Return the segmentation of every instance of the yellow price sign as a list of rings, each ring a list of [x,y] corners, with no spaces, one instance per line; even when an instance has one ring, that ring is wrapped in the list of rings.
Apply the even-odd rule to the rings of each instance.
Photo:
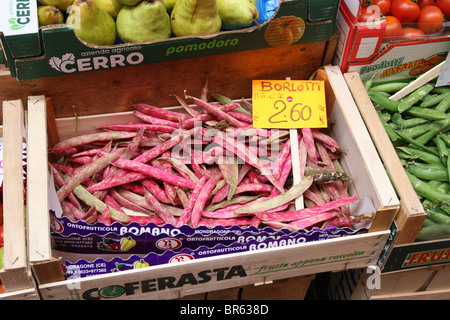
[[[318,80],[253,80],[252,86],[253,124],[253,128],[282,128],[286,129],[293,128],[320,128],[327,127],[327,120],[326,103],[324,81]]]

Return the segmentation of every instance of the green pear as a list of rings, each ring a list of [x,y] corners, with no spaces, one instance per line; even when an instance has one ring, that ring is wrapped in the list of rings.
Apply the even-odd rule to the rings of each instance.
[[[92,45],[113,45],[116,39],[116,27],[114,19],[108,13],[97,6],[93,0],[75,0],[71,8],[69,15],[66,20],[66,24],[73,29],[76,35],[81,39]]]
[[[94,1],[99,8],[109,13],[114,19],[117,17],[118,13],[124,5],[117,0],[94,0]]]
[[[144,0],[135,6],[124,6],[118,15],[116,20],[117,32],[120,38],[125,42],[134,43],[151,41],[169,38],[171,34],[170,17],[162,0]]]
[[[256,7],[256,0],[217,0],[218,11],[220,16],[222,20],[222,29],[227,30],[239,29],[249,27],[253,24],[255,20],[259,18],[259,13]]]
[[[172,10],[174,6],[177,1],[178,0],[164,0],[164,3],[166,7],[167,11],[171,11]]]
[[[63,12],[65,12],[70,5],[75,1],[73,0],[39,0],[40,3],[44,5],[52,5],[56,7],[62,11]]]
[[[62,13],[57,7],[53,6],[39,6],[38,9],[38,20],[39,26],[51,25],[56,24],[60,24],[64,23],[64,17]]]
[[[118,0],[121,4],[131,6],[138,4],[141,0]]]
[[[222,21],[218,13],[217,0],[177,0],[171,13],[171,21],[172,31],[175,36],[200,35],[205,34],[213,34],[221,30]]]

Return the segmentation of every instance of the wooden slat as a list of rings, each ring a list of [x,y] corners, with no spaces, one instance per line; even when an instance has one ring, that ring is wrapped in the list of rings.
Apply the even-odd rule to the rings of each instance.
[[[363,119],[360,114],[357,106],[348,87],[341,84],[345,83],[343,76],[338,67],[325,67],[328,79],[334,92],[337,92],[336,102],[341,108],[333,107],[331,111],[333,118],[333,125],[331,125],[331,131],[338,139],[342,147],[346,152],[344,159],[344,163],[350,176],[353,185],[357,184],[356,191],[368,188],[370,184],[362,185],[361,181],[371,181],[372,191],[365,190],[366,194],[371,194],[371,197],[377,210],[381,208],[388,209],[376,215],[373,225],[378,228],[369,230],[371,231],[385,230],[389,228],[398,210],[400,205],[394,189],[384,168]],[[377,219],[382,219],[383,223],[381,224]]]
[[[44,230],[47,230],[50,223],[48,199],[48,181],[49,177],[48,170],[48,159],[47,155],[48,151],[47,134],[47,109],[45,96],[31,96],[28,100],[28,123],[27,156],[28,161],[27,172],[27,203],[28,233],[29,239],[33,240],[28,242],[29,250],[29,258],[31,262],[46,261],[52,258],[50,239]]]
[[[11,291],[33,288],[33,284],[31,279],[31,275],[27,261],[26,246],[24,202],[24,195],[23,156],[22,146],[24,131],[24,108],[21,100],[3,101],[3,193],[4,237],[4,266],[0,273],[0,277],[6,290]]]
[[[443,68],[445,61],[439,64],[420,76],[415,80],[394,94],[390,96],[390,100],[391,99],[395,101],[398,101],[409,94],[410,93],[429,82],[438,76]]]
[[[199,259],[181,263],[160,265],[148,268],[136,269],[102,275],[56,282],[40,286],[40,292],[44,300],[49,299],[83,299],[83,294],[98,296],[98,289],[112,285],[122,286],[128,282],[138,283],[152,279],[168,277],[177,277],[188,272],[194,276],[201,272],[216,270],[228,270],[232,267],[238,267],[245,270],[245,274],[216,281],[214,276],[210,281],[201,284],[167,288],[161,291],[154,290],[143,292],[138,289],[131,295],[122,295],[116,298],[121,300],[132,299],[173,299],[185,296],[259,283],[329,271],[336,271],[363,267],[375,264],[389,234],[389,230],[385,231],[299,244],[280,247],[263,249],[241,253],[223,255],[215,257]]]

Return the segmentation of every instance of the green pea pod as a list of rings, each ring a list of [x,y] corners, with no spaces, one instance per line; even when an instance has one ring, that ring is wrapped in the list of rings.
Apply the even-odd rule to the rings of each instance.
[[[448,92],[442,93],[434,96],[429,99],[423,99],[423,100],[420,105],[420,107],[422,107],[426,108],[431,107],[437,105],[442,101],[448,97],[450,97],[450,91]]]
[[[370,89],[371,91],[382,92],[390,93],[394,93],[402,89],[409,84],[405,82],[393,82],[391,83],[385,83],[377,85],[372,86]]]
[[[438,134],[437,136],[436,134],[434,141],[436,145],[438,152],[440,158],[442,162],[446,167],[447,164],[447,158],[449,155],[449,151],[443,139],[442,139],[440,134]]]
[[[416,142],[424,145],[428,143],[431,140],[442,130],[446,129],[450,124],[450,118],[449,118],[445,120],[434,121],[432,122],[432,126],[429,131],[426,132],[417,138],[416,137]]]
[[[378,109],[377,112],[377,113],[382,124],[391,141],[395,144],[401,140],[401,138],[397,134],[393,128],[388,124],[382,114]]]
[[[421,118],[429,120],[444,120],[450,117],[444,112],[442,112],[432,109],[418,107],[414,107],[414,106],[404,111],[410,115]]]
[[[432,129],[435,125],[432,124],[434,123],[428,122],[427,123],[408,128],[400,129],[400,133],[405,135],[412,139],[416,138]]]
[[[397,112],[396,112],[394,113],[393,113],[391,117],[391,121],[400,126],[403,127],[403,125],[404,119],[403,119],[401,114]]]
[[[398,107],[398,112],[402,113],[410,108],[415,104],[425,97],[425,96],[435,87],[431,84],[428,83],[420,87],[411,93],[404,99],[399,102]]]
[[[364,83],[364,88],[367,90],[365,91],[369,91],[372,86],[374,77],[376,76],[377,72],[376,70],[371,77],[366,81]]]
[[[446,202],[450,201],[450,194],[446,194],[438,191],[430,186],[424,181],[418,178],[411,173],[406,170],[406,173],[411,182],[414,189],[418,194],[430,200],[431,201],[439,203],[442,202]]]
[[[445,112],[450,108],[450,95],[448,96],[440,102],[439,103],[435,108],[436,111]]]
[[[434,87],[432,91],[430,92],[440,94],[444,93],[449,92],[450,92],[450,86],[441,86],[439,87]]]
[[[441,133],[440,135],[443,141],[446,143],[447,147],[449,147],[450,149],[450,135],[448,134]]]
[[[417,159],[430,164],[441,164],[441,161],[439,157],[435,155],[428,152],[424,151],[419,148],[407,146],[400,146],[396,148],[410,156],[407,158],[410,159]]]
[[[415,139],[411,139],[411,138],[407,136],[402,134],[400,131],[396,130],[396,134],[408,142],[417,147],[421,149],[434,155],[438,156],[438,152],[432,148],[426,146],[422,144],[417,142]]]
[[[430,208],[425,208],[425,210],[428,216],[428,218],[437,223],[450,225],[450,217],[445,214],[444,211],[441,210],[437,207],[428,207]]]
[[[420,179],[442,181],[449,182],[447,167],[443,165],[427,164],[422,164],[418,163],[409,167],[410,172]]]
[[[395,101],[392,100],[387,97],[379,92],[369,91],[368,94],[371,100],[376,104],[377,104],[386,109],[393,112],[398,112],[398,108],[399,102]]]
[[[427,217],[424,221],[423,225],[422,226],[422,227],[426,227],[434,225],[438,224],[437,223]]]
[[[416,241],[428,241],[442,239],[448,238],[450,235],[450,225],[444,224],[434,224],[436,225],[425,226],[420,230],[416,238]]]

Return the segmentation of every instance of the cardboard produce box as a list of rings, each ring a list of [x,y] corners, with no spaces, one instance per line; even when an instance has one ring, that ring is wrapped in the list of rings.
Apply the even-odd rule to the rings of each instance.
[[[418,76],[445,60],[450,49],[450,33],[446,21],[442,31],[435,34],[430,34],[423,38],[413,39],[407,39],[400,37],[385,38],[386,20],[382,18],[367,22],[357,22],[361,11],[360,0],[342,0],[340,4],[336,22],[338,37],[338,43],[334,60],[334,64],[340,66],[342,72],[355,72],[359,73],[363,82],[371,78],[376,71],[373,82],[385,82],[402,79],[410,79]]]
[[[0,24],[1,40],[7,63],[12,76],[20,80],[37,78],[130,66],[134,66],[164,61],[168,61],[270,47],[272,45],[286,45],[330,40],[334,32],[335,21],[339,0],[317,0],[313,1],[303,0],[258,1],[261,22],[246,29],[222,31],[208,35],[175,37],[143,43],[123,43],[119,40],[112,46],[94,46],[78,39],[73,30],[64,24],[38,27],[36,0],[22,1],[14,0],[1,2],[0,7],[3,16]],[[266,42],[265,37],[266,31],[273,21],[278,23],[286,19],[298,20],[300,38],[293,41]]]

